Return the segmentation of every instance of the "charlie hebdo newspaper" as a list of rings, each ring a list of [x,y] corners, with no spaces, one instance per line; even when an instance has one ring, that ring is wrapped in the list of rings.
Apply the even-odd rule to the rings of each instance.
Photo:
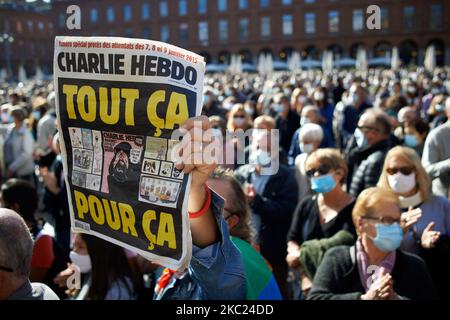
[[[171,140],[171,133],[187,119],[200,114],[205,64],[202,57],[186,50],[164,43],[148,40],[108,37],[55,37],[54,71],[59,134],[73,231],[92,234],[135,252],[152,261],[173,269],[182,269],[188,265],[191,258],[192,244],[186,211],[191,177],[177,170],[171,153],[179,140]]]

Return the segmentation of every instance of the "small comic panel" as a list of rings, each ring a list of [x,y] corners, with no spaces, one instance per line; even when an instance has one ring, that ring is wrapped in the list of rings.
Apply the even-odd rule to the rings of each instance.
[[[166,160],[167,146],[167,140],[162,138],[151,137],[147,137],[146,142],[145,157],[160,160]]]
[[[152,159],[144,159],[142,168],[142,172],[145,173],[149,174],[158,175],[159,173],[160,165],[160,161]]]
[[[184,175],[184,173],[180,170],[178,170],[175,166],[173,167],[172,178],[181,179],[183,179]]]
[[[95,147],[93,153],[94,151],[93,169],[92,173],[95,174],[101,175],[102,174],[103,160],[103,151],[100,149],[95,149]]]
[[[180,182],[172,181],[161,179],[154,177],[142,176],[140,182],[139,201],[145,202],[168,207],[176,207],[176,203],[179,195],[181,183]]]
[[[102,148],[102,136],[101,131],[93,130],[92,132],[93,142],[93,146],[94,150],[101,150]]]
[[[92,171],[93,155],[93,151],[84,149],[75,148],[72,150],[73,156],[73,165],[74,169],[80,171],[88,173],[91,173]]]
[[[101,183],[101,176],[88,174],[86,176],[86,188],[92,190],[99,191]]]
[[[71,142],[72,148],[83,148],[82,137],[81,129],[79,128],[70,127],[69,129],[69,133]]]
[[[89,129],[81,129],[82,133],[82,138],[83,148],[90,149],[92,150],[92,131]]]
[[[158,175],[165,177],[172,177],[172,173],[173,163],[169,162],[162,161],[161,164],[160,174]]]
[[[167,157],[167,161],[173,162],[177,162],[176,161],[178,157],[176,154],[176,153],[178,150],[174,148],[181,142],[177,140],[168,140],[168,146]]]
[[[85,188],[86,184],[86,173],[73,170],[72,173],[72,184],[79,187]]]

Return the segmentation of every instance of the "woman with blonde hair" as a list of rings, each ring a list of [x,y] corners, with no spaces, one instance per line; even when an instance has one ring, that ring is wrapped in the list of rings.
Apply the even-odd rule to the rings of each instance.
[[[353,246],[339,246],[329,249],[326,253],[315,275],[312,289],[307,299],[316,300],[402,300],[409,299],[413,300],[436,299],[435,289],[426,266],[422,259],[414,255],[398,250],[402,239],[400,203],[396,194],[389,190],[377,187],[373,187],[365,190],[359,195],[352,213],[354,225],[357,231],[358,239]]]
[[[251,118],[247,113],[243,104],[235,104],[231,109],[231,110],[228,117],[227,127],[228,131],[233,132],[234,132],[238,129],[246,130],[252,127],[252,122]]]
[[[430,249],[434,247],[441,236],[446,236],[450,231],[450,204],[449,200],[441,196],[436,196],[431,193],[431,188],[430,179],[422,165],[419,157],[413,149],[401,146],[397,146],[389,151],[386,156],[382,173],[378,182],[378,186],[394,192],[399,198],[401,210],[403,211],[402,218],[402,226],[406,233],[402,243],[402,249],[406,251],[418,254],[423,249]]]

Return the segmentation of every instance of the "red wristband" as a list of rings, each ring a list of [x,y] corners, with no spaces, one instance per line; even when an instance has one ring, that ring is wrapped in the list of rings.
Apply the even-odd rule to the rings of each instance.
[[[199,217],[203,215],[206,211],[207,212],[210,206],[211,202],[211,194],[210,190],[205,183],[204,186],[206,193],[206,197],[207,197],[204,205],[202,209],[200,209],[200,211],[192,213],[191,212],[187,212],[189,213],[189,217],[190,219],[194,219]]]

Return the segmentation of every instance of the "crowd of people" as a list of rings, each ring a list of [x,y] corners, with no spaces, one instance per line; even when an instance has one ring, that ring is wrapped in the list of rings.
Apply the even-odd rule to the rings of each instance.
[[[171,270],[152,263],[132,252],[90,235],[71,233],[69,207],[56,126],[55,95],[52,83],[32,82],[17,85],[5,84],[0,89],[1,120],[0,131],[1,194],[0,235],[0,299],[197,299],[345,299],[376,300],[448,298],[450,245],[450,69],[436,68],[433,73],[418,68],[401,70],[371,69],[367,71],[339,70],[328,73],[312,70],[295,73],[280,72],[264,76],[253,74],[234,75],[218,73],[205,75],[202,116],[195,119],[223,143],[223,161],[218,164],[180,165],[179,170],[193,175],[188,204],[193,245],[193,257],[187,270]],[[81,273],[81,284],[75,288],[67,284],[78,269]],[[247,139],[238,139],[239,133],[251,129],[254,133]],[[194,119],[188,119],[184,125],[187,130],[192,128]],[[269,133],[277,132],[277,141]],[[190,212],[207,212],[199,216]]]

